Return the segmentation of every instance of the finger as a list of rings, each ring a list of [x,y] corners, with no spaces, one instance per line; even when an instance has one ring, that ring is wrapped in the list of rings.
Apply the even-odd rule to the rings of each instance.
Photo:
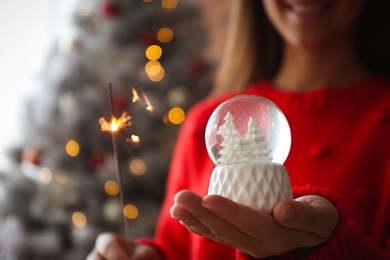
[[[337,223],[338,219],[338,213],[334,206],[327,200],[318,196],[310,195],[308,196],[301,197],[294,201],[284,201],[276,204],[273,213],[276,220],[280,224],[286,227],[304,231],[311,232],[324,239],[326,239],[332,234],[333,230]]]
[[[233,245],[238,249],[244,251],[248,251],[247,248],[261,248],[261,241],[253,238],[228,221],[227,221],[205,207],[201,204],[205,202],[203,198],[190,191],[185,191],[177,194],[175,198],[176,205],[182,205],[184,209],[188,211],[194,218],[190,218],[191,222],[187,223],[187,227],[193,232],[206,232],[207,236],[217,241],[223,241],[223,243]],[[226,203],[222,207],[227,207],[235,214],[237,212],[235,207],[239,208],[238,204],[217,195]],[[246,218],[244,216],[236,216],[236,218],[241,217],[241,221]],[[229,207],[233,207],[232,211]],[[204,230],[209,230],[208,233]]]
[[[217,237],[212,231],[189,212],[184,207],[191,208],[193,207],[188,204],[192,203],[196,203],[200,204],[202,198],[195,194],[189,196],[186,194],[181,192],[175,197],[176,205],[172,206],[170,212],[172,217],[179,220],[181,224],[187,228],[191,232],[195,234],[207,237],[221,243],[228,244],[227,242]],[[189,198],[190,203],[185,200]],[[210,211],[209,214],[213,214]]]
[[[249,243],[250,237],[229,223],[201,205],[203,198],[200,196],[190,191],[183,191],[178,193],[175,197],[175,201],[176,205],[182,207],[189,213],[189,217],[185,225],[190,231],[194,233],[203,235],[208,237],[216,241],[226,244],[233,244],[234,240],[246,241],[246,243]],[[234,243],[235,247],[240,249],[240,244]]]
[[[106,233],[104,233],[99,235],[96,241],[95,245],[95,249],[97,253],[102,259],[117,260],[130,260],[129,254],[130,250],[129,246],[125,241],[124,239],[114,234]]]
[[[195,233],[199,235],[211,237],[213,233],[196,218],[193,216],[179,204],[176,205],[172,206],[170,211],[172,217],[179,220],[182,225],[183,225],[193,233]]]
[[[271,215],[264,211],[256,211],[250,208],[240,204],[234,202],[226,198],[219,196],[215,195],[211,195],[204,198],[202,205],[227,221],[232,224],[239,227],[243,231],[251,236],[257,236],[260,234],[266,234],[274,232],[275,228],[279,228],[276,224]],[[255,231],[253,223],[258,223],[260,219],[264,225],[256,225]]]

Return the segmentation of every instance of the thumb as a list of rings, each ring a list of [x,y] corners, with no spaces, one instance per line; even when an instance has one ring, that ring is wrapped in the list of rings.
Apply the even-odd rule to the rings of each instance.
[[[300,197],[293,201],[282,201],[277,203],[274,208],[273,213],[275,220],[281,225],[290,228],[313,233],[325,240],[331,235],[338,221],[338,212],[331,202],[322,197],[314,195],[309,195]]]

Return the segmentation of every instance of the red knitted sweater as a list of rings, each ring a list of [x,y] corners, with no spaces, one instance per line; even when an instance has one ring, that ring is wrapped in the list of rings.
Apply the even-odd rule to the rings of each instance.
[[[361,83],[337,88],[325,88],[303,93],[292,93],[275,90],[267,81],[256,83],[244,92],[265,97],[274,102],[284,113],[291,127],[292,139],[291,151],[284,165],[289,173],[295,197],[310,194],[318,194],[331,200],[339,211],[340,215],[339,222],[332,236],[323,244],[314,248],[304,248],[273,258],[278,259],[390,259],[390,82],[382,78],[374,77]],[[252,259],[233,248],[190,233],[176,220],[171,218],[169,211],[173,203],[173,196],[180,190],[189,189],[201,195],[207,195],[210,176],[214,166],[207,153],[204,138],[205,127],[210,115],[219,104],[238,92],[221,97],[208,99],[196,105],[188,115],[180,133],[175,151],[167,184],[166,196],[159,219],[155,241],[146,242],[159,248],[168,260],[179,260]]]

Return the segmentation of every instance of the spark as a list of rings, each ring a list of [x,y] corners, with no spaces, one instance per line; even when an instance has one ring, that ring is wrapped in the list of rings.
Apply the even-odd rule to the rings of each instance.
[[[132,102],[134,103],[140,100],[139,96],[137,92],[133,86],[132,89],[132,94],[133,92]]]
[[[131,137],[126,139],[127,142],[138,143],[141,141],[139,136],[135,135],[131,135]]]
[[[146,95],[147,94],[142,93],[146,103],[146,110],[152,112],[153,112],[154,108],[151,103],[149,99]]]
[[[144,102],[141,99],[138,93],[134,87],[132,87],[132,95],[133,93],[132,101],[133,103],[137,102],[144,103],[145,106],[145,109],[148,111],[153,112],[154,108],[146,94],[142,92],[142,94]]]
[[[131,116],[128,115],[127,112],[123,112],[121,116],[118,119],[113,116],[112,117],[111,122],[106,121],[106,119],[102,117],[99,120],[99,122],[101,126],[101,131],[117,132],[118,131],[127,127],[131,125]]]

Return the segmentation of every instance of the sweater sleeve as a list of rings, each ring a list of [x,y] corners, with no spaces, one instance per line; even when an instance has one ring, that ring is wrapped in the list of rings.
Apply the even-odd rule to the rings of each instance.
[[[381,254],[380,250],[371,243],[364,235],[359,232],[359,228],[354,224],[350,222],[343,212],[343,209],[338,200],[330,191],[326,189],[316,188],[309,186],[294,188],[293,192],[295,198],[307,195],[318,195],[328,199],[337,209],[339,213],[339,220],[331,237],[325,242],[318,246],[310,248],[301,248],[285,254],[266,258],[267,259],[306,259],[308,260],[329,259],[388,259],[390,250],[390,241],[388,238],[387,249]],[[236,257],[237,260],[247,260],[256,259],[237,250]]]

